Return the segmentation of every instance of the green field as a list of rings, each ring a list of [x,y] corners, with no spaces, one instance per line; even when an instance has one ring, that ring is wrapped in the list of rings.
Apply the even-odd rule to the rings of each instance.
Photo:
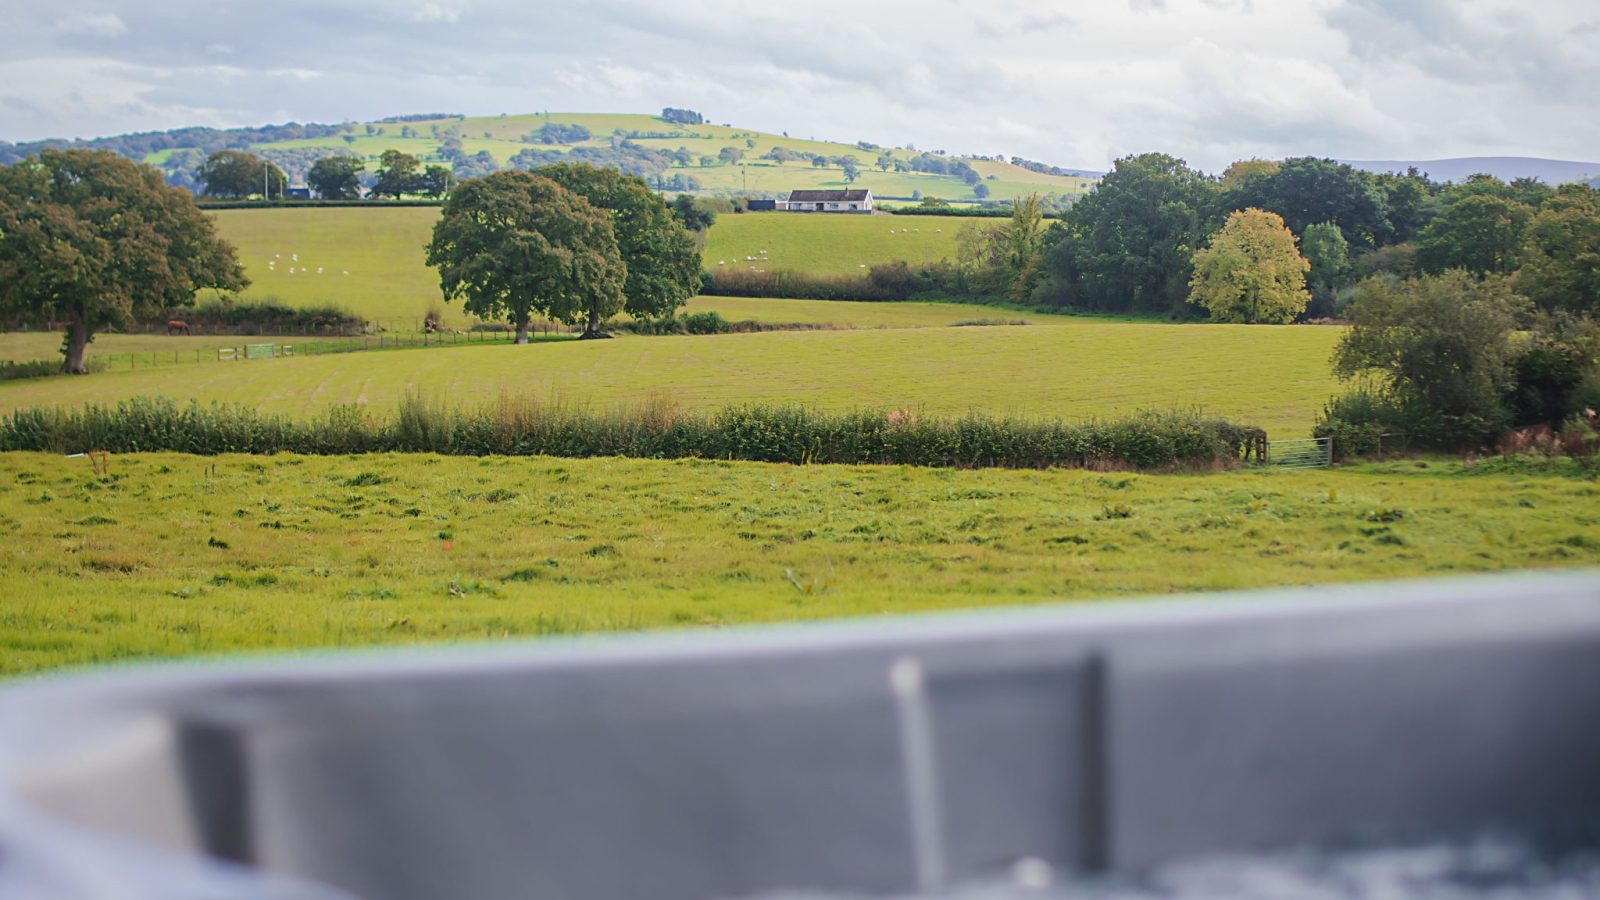
[[[425,265],[425,250],[439,209],[427,207],[301,209],[219,210],[214,213],[219,233],[234,245],[252,285],[241,295],[245,298],[276,298],[295,306],[334,304],[370,321],[399,325],[409,321],[411,329],[433,304],[445,307],[447,323],[460,324],[467,321],[458,304],[444,305],[436,272]]]
[[[871,266],[902,260],[916,265],[956,259],[956,234],[968,219],[932,216],[893,216],[765,212],[720,216],[708,233],[701,265],[713,273],[735,269],[796,270],[818,275],[864,274]]]
[[[1337,470],[1168,475],[776,465],[703,461],[573,460],[412,456],[209,458],[156,453],[112,458],[108,477],[95,476],[84,459],[17,453],[0,455],[0,567],[9,582],[0,617],[0,672],[14,674],[67,665],[234,651],[443,641],[822,618],[1163,593],[1600,563],[1600,487],[1547,466],[1500,475],[1463,473],[1457,463],[1402,463]]]
[[[409,123],[354,123],[335,136],[257,144],[255,150],[313,148],[362,156],[373,168],[384,150],[397,149],[429,162],[437,161],[442,135],[454,129],[459,133],[464,153],[471,155],[485,150],[502,165],[526,146],[565,152],[569,146],[526,143],[523,137],[548,122],[581,125],[592,133],[591,139],[572,146],[607,147],[615,130],[665,136],[632,138],[636,143],[665,153],[684,148],[696,156],[695,165],[670,167],[663,176],[686,175],[700,180],[702,193],[727,194],[749,192],[782,194],[797,188],[846,187],[841,167],[816,168],[806,160],[782,164],[758,158],[780,145],[792,151],[821,154],[830,158],[856,156],[861,174],[852,186],[870,188],[879,196],[910,198],[915,193],[958,201],[976,200],[973,189],[957,177],[927,173],[883,172],[873,166],[881,152],[906,161],[917,153],[890,147],[865,151],[850,143],[786,136],[715,124],[681,126],[650,115],[619,114],[551,113],[441,119]],[[1074,195],[1084,193],[1096,183],[1097,178],[1046,175],[994,160],[967,160],[984,179],[993,199],[1009,199],[1035,192]],[[716,158],[724,147],[735,147],[746,155],[739,164],[726,164]],[[164,149],[146,159],[158,163],[172,152]],[[710,157],[711,165],[699,165],[699,157]],[[402,128],[410,128],[414,136],[402,137]]]
[[[657,394],[696,409],[750,401],[810,403],[826,409],[917,406],[932,412],[1077,418],[1121,414],[1144,408],[1200,407],[1205,412],[1266,428],[1276,437],[1302,436],[1337,385],[1327,363],[1340,329],[1319,327],[1134,323],[1047,315],[1029,317],[1030,325],[997,327],[912,327],[680,337],[624,337],[608,341],[564,342],[523,347],[489,345],[208,364],[0,383],[0,411],[38,404],[77,404],[148,395],[229,401],[302,416],[319,412],[331,403],[358,402],[392,408],[409,389],[422,388],[461,404],[474,405],[502,392],[609,406]],[[824,301],[723,301],[715,305],[731,318],[743,318],[741,302],[788,320],[774,304],[789,304],[836,322],[851,311]],[[911,307],[919,316],[993,317],[998,311],[973,306],[944,312],[928,303]]]
[[[459,326],[469,321],[458,304],[443,304],[436,273],[424,264],[425,251],[438,210],[424,207],[359,208],[222,210],[214,212],[219,232],[236,247],[252,286],[240,295],[246,299],[274,297],[297,307],[328,303],[342,307],[370,321],[412,329],[433,305],[443,306],[446,323]],[[865,273],[864,267],[899,260],[922,264],[955,257],[955,235],[965,220],[951,217],[901,216],[845,216],[765,213],[721,216],[709,232],[702,265],[712,270],[768,265],[744,260],[766,249],[771,268],[799,269],[820,274]]]

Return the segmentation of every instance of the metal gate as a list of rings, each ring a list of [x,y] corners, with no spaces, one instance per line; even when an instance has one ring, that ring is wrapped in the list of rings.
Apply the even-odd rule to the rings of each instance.
[[[1264,464],[1294,468],[1311,468],[1331,466],[1333,461],[1333,438],[1327,437],[1267,441],[1267,453],[1262,460]]]

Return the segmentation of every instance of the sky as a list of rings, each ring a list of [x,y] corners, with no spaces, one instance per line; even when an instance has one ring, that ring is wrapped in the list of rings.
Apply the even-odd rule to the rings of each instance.
[[[1497,154],[1600,161],[1600,7],[1591,0],[1090,0],[1083,2],[949,2],[945,0],[580,0],[517,2],[494,0],[272,0],[268,2],[165,0],[0,0],[0,140],[98,136],[183,126],[358,121],[405,113],[657,112],[666,105],[698,109],[713,121],[790,135],[992,155],[996,152],[1098,171],[1131,152],[1163,151],[1215,172],[1234,159],[1313,155],[1349,159],[1420,159]]]

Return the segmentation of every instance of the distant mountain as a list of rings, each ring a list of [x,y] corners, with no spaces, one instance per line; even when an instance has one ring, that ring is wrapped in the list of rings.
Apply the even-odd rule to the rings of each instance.
[[[1403,173],[1412,167],[1426,173],[1436,182],[1453,182],[1462,181],[1474,174],[1487,173],[1505,181],[1521,178],[1535,178],[1551,185],[1569,182],[1600,180],[1600,162],[1584,162],[1522,157],[1469,157],[1432,160],[1394,160],[1372,161],[1342,160],[1348,165],[1371,172],[1392,172]]]

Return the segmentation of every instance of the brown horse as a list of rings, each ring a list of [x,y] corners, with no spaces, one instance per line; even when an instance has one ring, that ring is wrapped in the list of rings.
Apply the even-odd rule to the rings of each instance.
[[[167,322],[166,328],[169,336],[178,334],[191,335],[191,330],[188,324],[184,321],[180,319],[172,319]]]

